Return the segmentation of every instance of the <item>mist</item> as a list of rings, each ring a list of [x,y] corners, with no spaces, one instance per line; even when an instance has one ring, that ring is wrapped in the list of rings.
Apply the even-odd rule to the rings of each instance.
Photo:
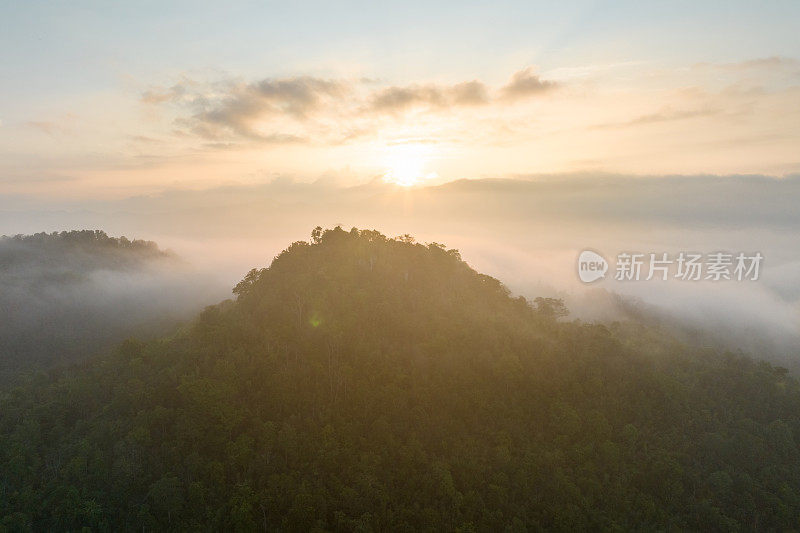
[[[90,276],[88,300],[109,313],[111,301],[142,310],[147,291],[164,296],[171,289],[182,296],[154,300],[147,305],[178,315],[214,297],[228,297],[230,288],[251,268],[268,266],[273,257],[295,240],[306,240],[314,226],[376,229],[389,236],[412,234],[419,242],[438,242],[459,250],[470,265],[503,281],[513,292],[530,298],[547,295],[566,299],[572,317],[587,321],[642,320],[677,333],[685,341],[749,353],[794,365],[800,338],[798,303],[800,296],[800,248],[796,245],[800,216],[793,202],[800,192],[800,177],[736,176],[632,176],[605,174],[570,174],[459,181],[437,186],[402,188],[377,181],[345,188],[331,178],[308,182],[283,177],[261,185],[235,185],[205,190],[172,190],[156,195],[105,201],[46,202],[10,199],[0,214],[0,224],[11,234],[77,228],[102,228],[112,235],[137,235],[172,250],[193,269],[192,282],[172,266],[156,274],[125,274],[106,269]],[[765,258],[758,281],[614,281],[612,272],[603,280],[586,286],[576,275],[576,258],[583,249],[596,250],[612,261],[622,251],[645,253],[712,252],[760,252]],[[201,286],[214,288],[201,297],[190,289]]]
[[[193,317],[202,306],[213,303],[225,295],[225,291],[173,253],[158,248],[155,243],[111,238],[100,232],[84,231],[52,235],[38,234],[32,236],[0,239],[0,308],[3,318],[0,329],[0,381],[36,370],[80,361],[131,336],[146,338],[169,333],[185,321]]]

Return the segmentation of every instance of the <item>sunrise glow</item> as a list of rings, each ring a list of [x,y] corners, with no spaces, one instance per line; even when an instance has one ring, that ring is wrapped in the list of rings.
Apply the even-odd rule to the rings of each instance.
[[[407,145],[394,146],[386,150],[386,155],[382,161],[386,169],[383,177],[386,182],[406,187],[417,185],[436,178],[437,174],[429,169],[433,155],[430,147],[417,144],[405,144]]]

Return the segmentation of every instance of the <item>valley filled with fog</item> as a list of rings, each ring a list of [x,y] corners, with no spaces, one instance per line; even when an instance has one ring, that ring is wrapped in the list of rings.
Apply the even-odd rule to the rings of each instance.
[[[564,298],[572,317],[588,321],[638,320],[663,327],[688,342],[743,351],[793,366],[800,344],[800,249],[796,244],[800,217],[793,200],[800,192],[800,178],[774,178],[754,176],[632,176],[580,174],[524,177],[513,180],[464,180],[437,186],[404,188],[377,181],[347,188],[325,179],[310,183],[281,178],[264,185],[235,185],[199,191],[175,190],[161,194],[98,202],[26,202],[9,198],[0,207],[0,225],[9,234],[76,229],[102,229],[110,235],[152,240],[173,255],[143,269],[89,268],[79,263],[59,261],[57,272],[42,273],[48,264],[32,258],[32,266],[3,266],[4,299],[17,298],[29,301],[4,327],[18,327],[43,321],[63,307],[51,302],[68,301],[87,308],[83,314],[71,314],[70,320],[112,320],[121,312],[134,323],[160,322],[151,318],[153,309],[165,317],[187,317],[205,306],[230,296],[230,290],[251,268],[267,266],[275,255],[295,240],[307,240],[314,226],[376,229],[388,235],[412,234],[419,242],[438,242],[457,249],[471,266],[501,280],[515,293],[531,299],[540,296]],[[621,252],[677,254],[682,251],[762,253],[764,259],[758,281],[614,280],[613,259]],[[605,279],[588,285],[579,281],[576,271],[577,255],[584,249],[596,250],[613,264]],[[72,269],[79,278],[53,292],[52,276]],[[14,254],[7,241],[3,254]],[[40,315],[36,301],[48,309]]]

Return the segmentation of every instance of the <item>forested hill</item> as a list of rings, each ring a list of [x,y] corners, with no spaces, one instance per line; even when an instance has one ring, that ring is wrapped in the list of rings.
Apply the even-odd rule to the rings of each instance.
[[[236,299],[206,309],[186,332],[156,342],[127,341],[112,353],[4,393],[0,405],[0,530],[206,530],[365,531],[788,530],[800,528],[800,388],[785,370],[734,355],[692,351],[650,329],[568,322],[559,301],[513,298],[499,281],[471,270],[453,249],[413,243],[411,238],[388,239],[376,232],[338,229],[313,232],[311,243],[295,242],[265,269],[251,271],[235,289]]]
[[[174,258],[173,254],[159,249],[155,242],[143,240],[111,237],[101,230],[75,230],[49,233],[39,233],[31,235],[0,236],[0,265],[5,270],[17,265],[30,264],[57,266],[64,270],[79,271],[78,267],[85,270],[94,270],[100,268],[129,267],[156,258]]]
[[[195,295],[197,287],[188,288],[180,272],[185,266],[174,254],[160,249],[154,242],[109,236],[98,229],[0,237],[0,385],[36,369],[80,360],[105,347],[113,346],[132,334],[163,334],[174,327],[176,320],[190,318],[201,306],[210,303],[207,299],[201,303]]]

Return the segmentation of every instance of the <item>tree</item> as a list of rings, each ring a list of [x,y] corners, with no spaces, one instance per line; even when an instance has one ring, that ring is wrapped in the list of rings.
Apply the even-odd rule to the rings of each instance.
[[[540,297],[536,297],[534,301],[537,311],[542,315],[548,318],[558,319],[563,318],[569,315],[569,312],[562,299]]]
[[[172,524],[172,517],[182,510],[183,498],[182,490],[183,486],[179,479],[171,475],[166,475],[151,485],[147,495],[147,498],[150,503],[152,509],[156,512],[167,516],[167,524]]]

